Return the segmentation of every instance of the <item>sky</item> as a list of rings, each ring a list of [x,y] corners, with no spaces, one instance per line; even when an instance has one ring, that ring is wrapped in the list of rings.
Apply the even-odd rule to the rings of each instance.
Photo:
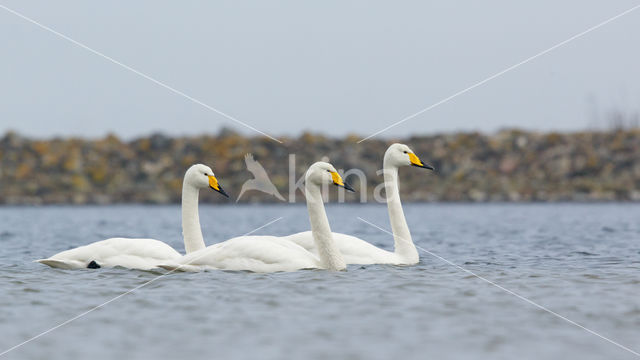
[[[637,5],[637,1],[568,0],[564,1],[336,1],[166,1],[2,0],[0,5],[24,15],[197,101],[191,100],[33,24],[0,7],[0,132],[11,130],[33,137],[72,136],[99,137],[111,132],[127,139],[160,131],[172,135],[212,134],[227,126],[248,135],[256,132],[210,109],[217,110],[274,137],[312,131],[340,137],[350,133],[367,136],[475,84]],[[633,114],[640,112],[640,8],[378,135],[391,137],[474,130],[492,132],[506,127],[567,131],[608,126],[611,111]]]

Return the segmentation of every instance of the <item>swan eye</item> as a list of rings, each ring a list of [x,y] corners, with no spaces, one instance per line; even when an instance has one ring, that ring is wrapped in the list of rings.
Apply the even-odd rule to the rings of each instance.
[[[404,154],[407,154],[409,152],[407,151],[403,151]]]

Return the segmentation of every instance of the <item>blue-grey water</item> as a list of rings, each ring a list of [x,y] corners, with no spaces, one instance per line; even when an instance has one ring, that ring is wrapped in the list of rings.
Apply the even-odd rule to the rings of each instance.
[[[634,359],[638,356],[551,314],[422,250],[418,266],[350,266],[346,273],[309,270],[292,273],[261,274],[219,271],[169,274],[4,354],[0,359],[302,359]],[[405,204],[405,210],[415,243],[420,247],[548,309],[634,351],[640,352],[640,204],[556,204],[510,205]],[[58,270],[31,261],[71,248],[113,236],[148,237],[163,240],[182,252],[179,206],[113,206],[105,207],[0,207],[0,353],[163,274],[122,269]],[[201,206],[201,220],[208,245],[247,232],[280,216],[284,218],[257,233],[283,235],[308,229],[305,207],[298,205],[253,206]],[[333,230],[357,235],[381,247],[392,248],[391,236],[355,218],[359,216],[386,229],[390,228],[384,205],[328,205],[327,209]]]

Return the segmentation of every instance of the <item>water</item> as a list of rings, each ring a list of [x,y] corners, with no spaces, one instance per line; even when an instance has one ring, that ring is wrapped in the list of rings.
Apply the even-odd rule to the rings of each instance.
[[[271,359],[294,358],[319,359],[489,359],[634,359],[638,357],[604,340],[422,251],[420,264],[412,267],[380,266],[350,266],[347,272],[301,271],[293,273],[259,274],[221,271],[192,274],[169,274],[0,357],[4,359],[115,359],[159,359],[180,358],[203,359]],[[404,209],[417,245],[631,349],[640,352],[640,204],[567,205],[457,205],[407,204]],[[56,270],[31,261],[66,249],[113,236],[149,237],[164,240],[182,252],[179,207],[110,206],[87,207],[0,208],[0,352],[163,274],[122,269]],[[258,232],[283,235],[309,228],[304,206],[272,206],[201,206],[201,219],[208,244],[248,232],[280,216],[285,218]],[[385,207],[378,205],[342,205],[327,207],[333,230],[352,233],[387,249],[393,244],[390,236],[356,219],[360,217],[389,229]]]

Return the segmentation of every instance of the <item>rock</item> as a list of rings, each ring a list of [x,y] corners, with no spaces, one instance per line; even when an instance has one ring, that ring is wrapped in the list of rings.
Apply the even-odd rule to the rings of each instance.
[[[158,134],[127,141],[120,140],[114,135],[95,140],[71,138],[64,139],[34,140],[9,132],[0,138],[0,204],[97,203],[102,204],[128,202],[161,203],[179,203],[182,178],[187,167],[196,162],[212,165],[225,188],[237,194],[243,183],[253,176],[247,171],[243,157],[250,151],[265,169],[282,195],[288,197],[290,154],[295,154],[295,178],[299,179],[310,164],[326,156],[340,169],[361,171],[367,180],[362,184],[357,180],[359,196],[345,196],[346,201],[359,201],[363,193],[371,203],[375,189],[383,179],[376,173],[382,166],[382,156],[391,142],[405,142],[426,162],[437,167],[435,172],[421,171],[411,168],[401,169],[402,197],[409,201],[640,201],[640,129],[591,132],[565,133],[540,133],[511,129],[494,134],[468,133],[417,136],[407,139],[384,140],[370,139],[360,144],[354,142],[360,137],[352,135],[342,139],[330,138],[319,134],[305,133],[296,138],[290,138],[282,145],[262,136],[245,137],[230,129],[223,130],[216,136],[174,137]],[[258,192],[244,194],[242,202],[273,202],[278,200],[272,196]],[[204,195],[203,202],[224,201],[220,197]],[[297,196],[296,201],[304,201],[304,197]]]

